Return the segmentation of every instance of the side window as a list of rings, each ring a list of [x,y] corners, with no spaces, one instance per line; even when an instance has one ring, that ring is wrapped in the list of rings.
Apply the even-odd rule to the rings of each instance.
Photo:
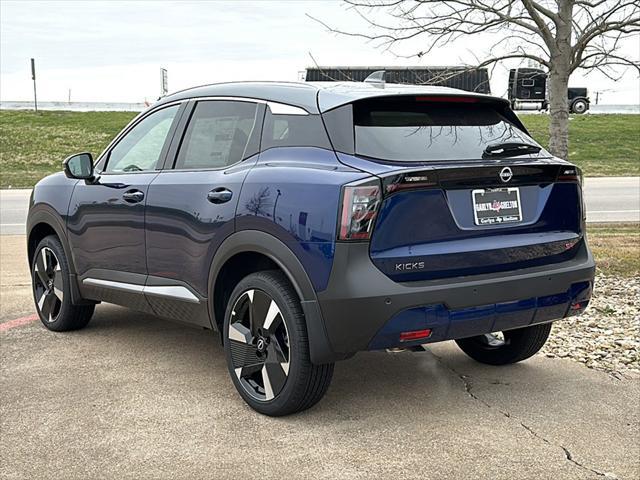
[[[262,150],[274,147],[315,147],[331,149],[331,144],[330,144],[320,115],[296,115],[274,114],[267,109],[264,126],[262,142]]]
[[[151,114],[142,120],[125,135],[112,149],[109,153],[105,173],[111,173],[145,171],[154,170],[158,163],[162,149],[173,121],[179,109],[179,104],[163,109]]]
[[[223,168],[234,164],[258,152],[250,141],[253,137],[258,109],[257,103],[238,101],[213,101],[198,101],[194,110],[186,130],[179,150],[175,169],[206,169]]]

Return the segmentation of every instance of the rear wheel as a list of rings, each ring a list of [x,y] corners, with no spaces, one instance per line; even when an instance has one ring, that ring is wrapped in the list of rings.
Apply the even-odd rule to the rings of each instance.
[[[515,363],[531,357],[543,347],[551,331],[551,323],[547,323],[533,326],[456,340],[459,347],[470,357],[479,362],[492,365],[502,365]]]
[[[582,114],[586,112],[588,108],[588,105],[585,99],[577,99],[571,106],[571,111],[576,114]]]
[[[226,311],[224,327],[224,341],[226,358],[231,377],[237,390],[247,404],[260,413],[272,416],[282,416],[309,408],[319,401],[328,389],[333,373],[334,364],[315,365],[310,362],[308,339],[305,321],[297,295],[284,275],[277,271],[265,271],[252,274],[243,279],[233,291]]]
[[[68,263],[62,246],[58,238],[52,235],[44,238],[37,247],[33,258],[31,271],[32,275],[32,286],[37,313],[45,327],[54,331],[66,331],[80,329],[87,325],[94,311],[94,305],[74,305],[71,301],[69,271]]]

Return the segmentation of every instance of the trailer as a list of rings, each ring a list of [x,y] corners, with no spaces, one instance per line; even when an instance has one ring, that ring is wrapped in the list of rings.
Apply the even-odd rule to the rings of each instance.
[[[509,71],[508,98],[514,110],[547,110],[549,105],[547,90],[547,80],[548,76],[545,71],[535,68],[517,68]],[[583,114],[589,109],[590,102],[586,88],[578,87],[568,88],[569,109],[570,113]]]
[[[363,81],[373,73],[377,71],[385,71],[385,82],[389,83],[410,84],[425,84],[450,87],[471,92],[491,94],[488,71],[486,68],[472,68],[461,66],[428,67],[420,66],[397,67],[383,66],[358,67],[352,66],[319,66],[306,69],[305,81],[354,81],[359,82]]]

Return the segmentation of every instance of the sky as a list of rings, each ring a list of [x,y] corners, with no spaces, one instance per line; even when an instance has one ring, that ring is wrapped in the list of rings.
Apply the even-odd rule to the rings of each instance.
[[[405,45],[391,54],[362,39],[335,35],[306,14],[348,31],[367,31],[363,20],[340,1],[220,1],[180,2],[131,1],[39,2],[1,0],[0,5],[0,101],[32,100],[33,96],[29,59],[36,58],[38,97],[39,101],[67,101],[71,89],[71,101],[136,102],[153,101],[160,95],[160,67],[168,69],[169,92],[199,85],[223,81],[254,80],[275,80],[296,81],[304,68],[315,65],[309,53],[321,65],[452,65],[473,63],[474,57],[485,58],[494,39],[489,36],[468,39],[434,51],[420,60],[400,59],[398,55],[413,53],[420,45]],[[577,73],[572,76],[570,86],[588,86],[593,101],[597,90],[601,92],[600,104],[640,104],[640,80],[635,72],[627,70],[622,79],[614,83],[598,72],[585,77]],[[506,92],[508,68],[527,65],[517,60],[495,68],[491,79],[492,93],[503,96]],[[623,44],[623,53],[633,59],[640,59],[640,35]]]

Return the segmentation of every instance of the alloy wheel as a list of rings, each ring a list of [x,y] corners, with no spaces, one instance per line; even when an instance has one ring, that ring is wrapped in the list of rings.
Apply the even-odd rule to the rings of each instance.
[[[53,250],[48,247],[43,247],[37,254],[34,267],[34,290],[37,307],[40,314],[43,319],[50,323],[55,321],[60,313],[64,296],[63,281],[63,273],[58,259]]]
[[[276,302],[266,293],[257,289],[252,289],[241,294],[234,305],[228,327],[228,338],[233,369],[243,389],[254,398],[261,401],[270,401],[283,389],[289,374],[291,355],[288,330],[282,314]]]

